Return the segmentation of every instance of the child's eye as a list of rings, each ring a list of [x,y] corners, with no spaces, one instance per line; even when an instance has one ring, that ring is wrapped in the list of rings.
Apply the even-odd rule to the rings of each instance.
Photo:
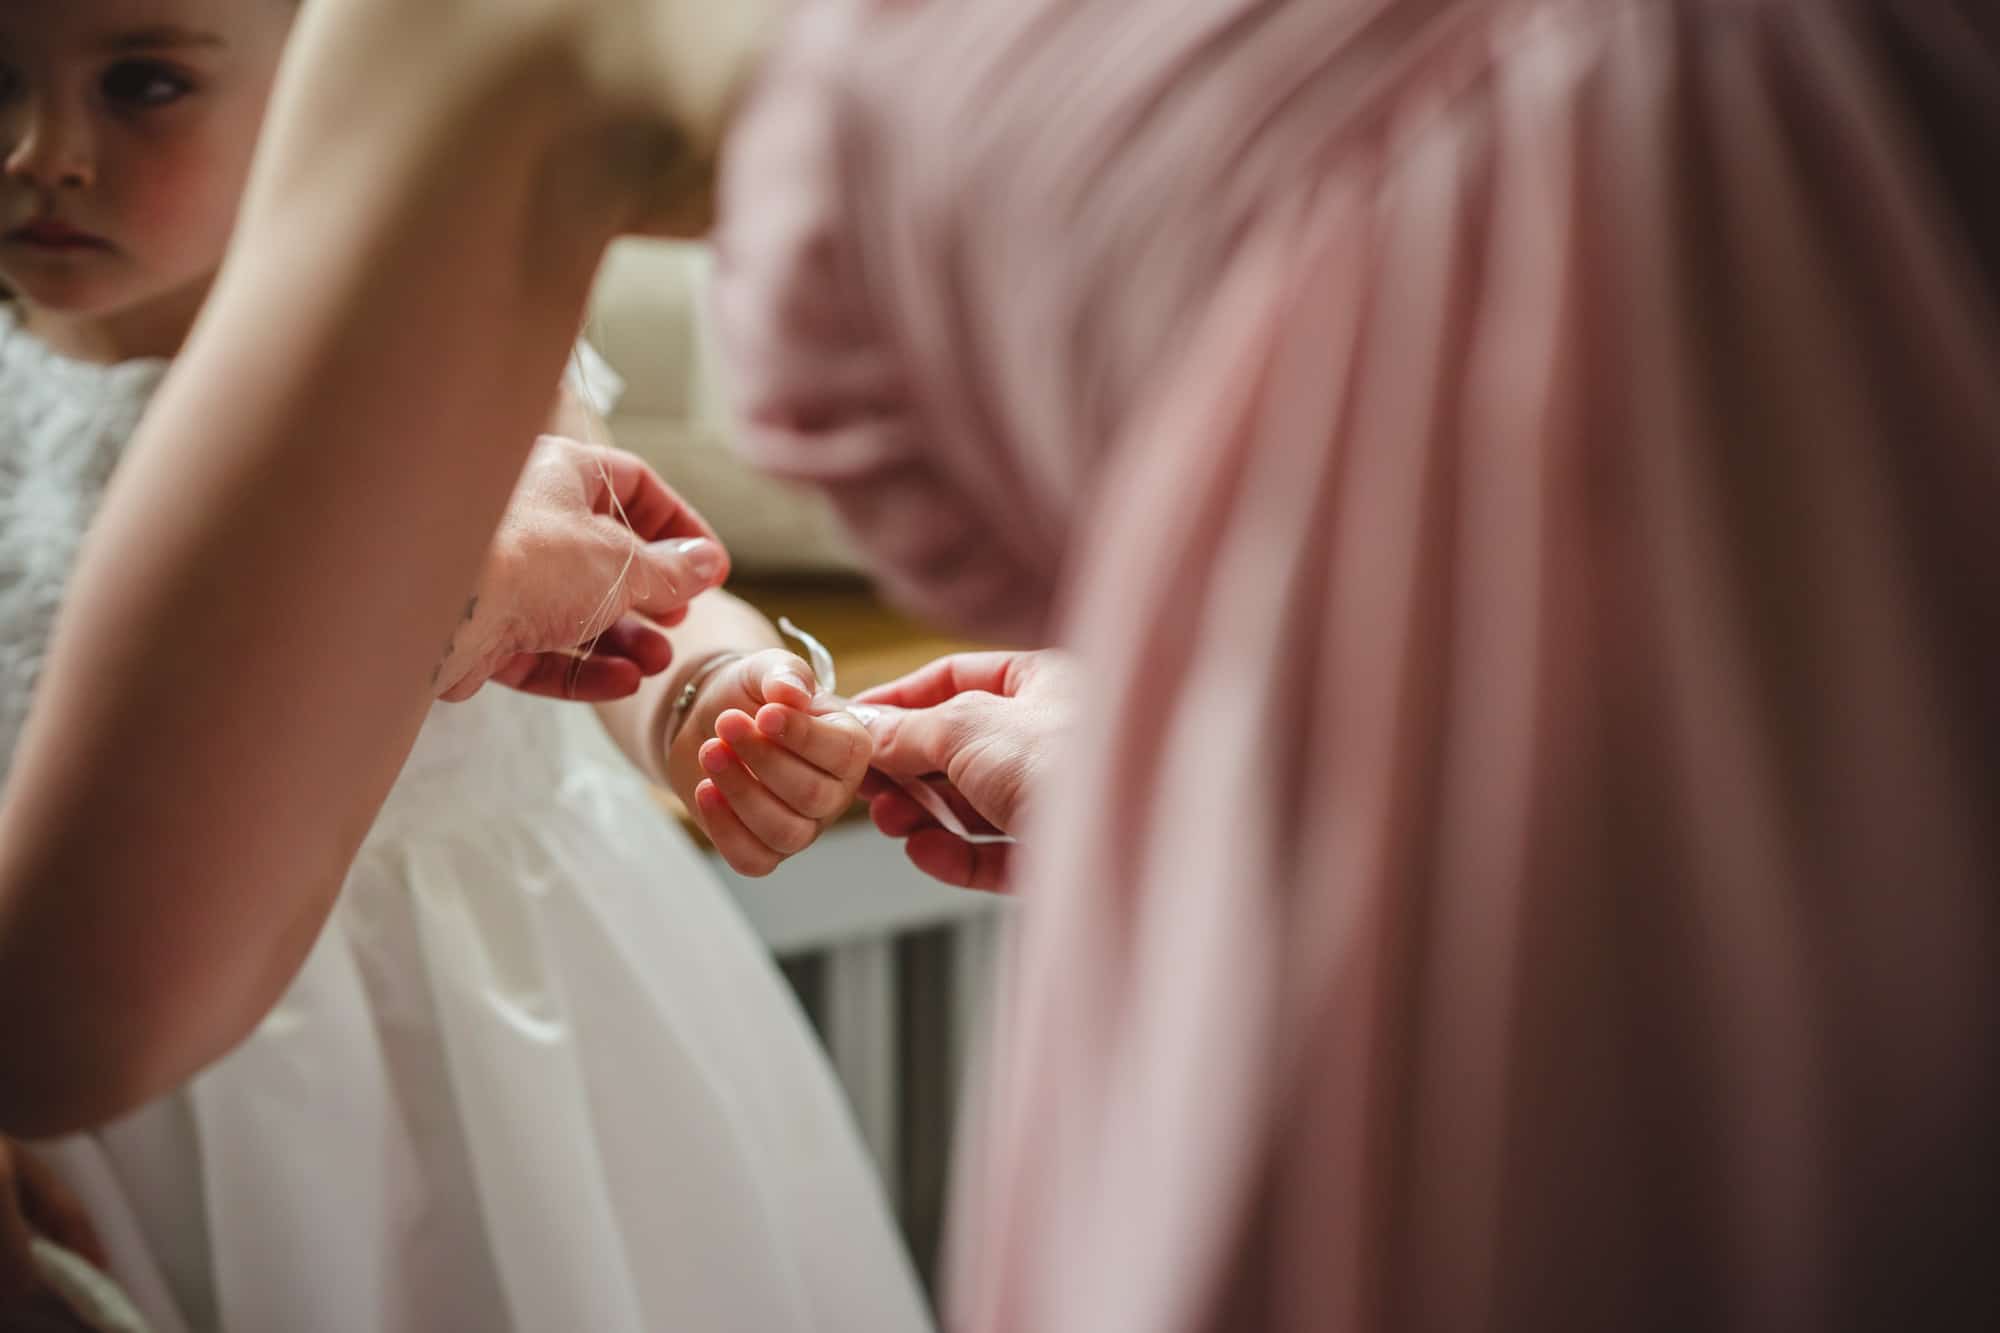
[[[104,73],[100,84],[103,96],[114,105],[136,108],[158,107],[176,101],[193,90],[193,81],[178,71],[157,62],[132,60],[115,64]]]

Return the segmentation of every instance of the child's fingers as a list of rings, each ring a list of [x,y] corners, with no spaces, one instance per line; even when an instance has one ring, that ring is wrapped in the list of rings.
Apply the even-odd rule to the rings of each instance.
[[[756,729],[762,736],[797,755],[809,763],[847,782],[858,784],[874,753],[874,741],[866,728],[846,711],[815,715],[781,703],[769,703],[756,711]]]
[[[794,855],[811,845],[821,831],[818,822],[791,809],[756,778],[724,741],[710,738],[697,753],[700,765],[747,829],[780,857]]]
[[[813,765],[759,733],[748,714],[732,709],[718,716],[714,731],[736,754],[760,782],[791,809],[813,820],[830,820],[840,815],[852,803],[858,779],[846,781]]]
[[[714,781],[705,779],[695,787],[696,812],[711,843],[726,862],[739,873],[753,877],[768,875],[784,858],[763,843],[746,827],[722,794]]]
[[[743,663],[745,685],[754,698],[806,711],[811,709],[817,688],[809,666],[790,652],[774,649],[758,653]]]
[[[926,874],[943,882],[965,888],[991,892],[1005,892],[1008,886],[1013,845],[1005,843],[970,844],[941,828],[919,830],[906,841],[905,849],[910,861]]]

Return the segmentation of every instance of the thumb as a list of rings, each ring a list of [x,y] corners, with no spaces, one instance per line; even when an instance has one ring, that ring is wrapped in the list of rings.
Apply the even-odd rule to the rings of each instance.
[[[951,760],[974,738],[978,730],[977,696],[959,696],[933,708],[907,709],[885,704],[856,704],[851,710],[870,732],[876,746],[870,765],[894,777],[911,778],[949,771]]]
[[[804,712],[812,712],[818,692],[810,666],[786,650],[764,650],[745,662],[745,684],[753,696],[764,701],[788,706]]]
[[[630,609],[657,619],[679,610],[701,592],[720,585],[727,577],[730,563],[726,550],[716,541],[706,538],[686,538],[642,544],[632,576],[627,582],[631,598]]]

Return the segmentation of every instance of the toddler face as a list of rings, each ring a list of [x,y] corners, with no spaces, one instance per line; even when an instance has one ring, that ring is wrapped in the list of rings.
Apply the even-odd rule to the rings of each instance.
[[[290,0],[0,0],[0,281],[28,304],[66,315],[112,315],[203,288],[221,259],[242,190],[272,79],[296,5]]]

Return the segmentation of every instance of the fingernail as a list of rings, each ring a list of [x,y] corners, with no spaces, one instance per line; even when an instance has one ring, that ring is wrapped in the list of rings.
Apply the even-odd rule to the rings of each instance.
[[[712,742],[701,749],[697,755],[702,768],[712,774],[720,775],[728,769],[730,761],[728,751],[724,745]]]
[[[689,538],[673,542],[671,548],[675,554],[685,560],[696,575],[705,582],[712,582],[721,575],[725,566],[725,556],[721,547],[714,542],[704,538]]]
[[[887,733],[902,711],[894,706],[861,704],[851,706],[850,711],[862,724],[876,742],[881,743],[888,739]]]
[[[758,712],[755,720],[758,730],[768,737],[775,738],[782,737],[786,724],[785,710],[777,706],[768,706]]]
[[[790,684],[801,692],[810,697],[814,692],[814,687],[805,677],[794,669],[788,667],[779,669],[774,676],[776,681]]]

